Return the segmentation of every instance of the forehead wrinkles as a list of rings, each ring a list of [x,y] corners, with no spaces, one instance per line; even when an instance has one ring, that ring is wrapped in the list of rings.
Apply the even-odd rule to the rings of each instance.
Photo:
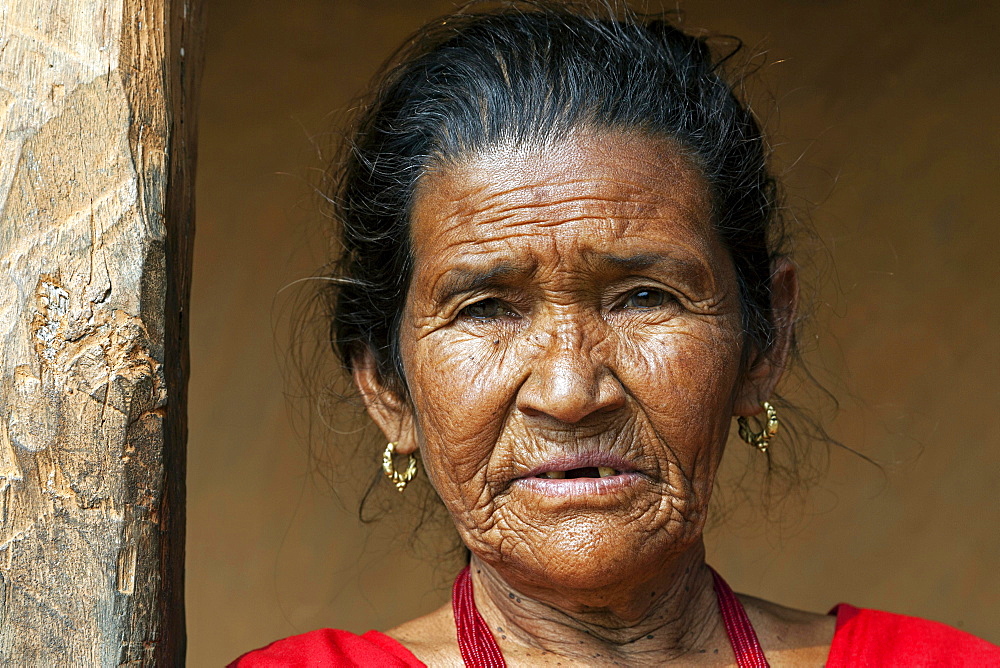
[[[529,184],[498,190],[484,186],[453,200],[431,189],[415,205],[412,232],[415,246],[437,246],[437,252],[456,245],[502,242],[529,231],[521,228],[533,226],[546,232],[544,236],[581,235],[609,241],[635,236],[645,238],[644,227],[668,225],[693,240],[703,240],[710,224],[710,210],[699,202],[675,193],[642,189],[636,185],[627,191],[609,192],[618,182],[576,179],[564,183]],[[561,226],[568,228],[564,230],[553,229]]]
[[[433,209],[436,219],[435,232],[446,232],[467,223],[496,225],[502,228],[531,224],[545,226],[590,219],[611,219],[624,226],[630,221],[680,217],[700,218],[712,210],[707,186],[699,170],[677,151],[672,142],[641,137],[604,134],[596,143],[593,137],[579,137],[546,149],[533,151],[497,149],[460,162],[447,164],[429,172],[422,178],[417,190],[414,223],[418,223],[418,213]]]
[[[455,262],[478,265],[517,256],[522,269],[538,269],[537,263],[563,258],[581,249],[619,253],[657,251],[698,264],[722,260],[720,243],[713,228],[710,190],[700,171],[672,142],[645,136],[606,133],[572,139],[539,150],[495,149],[462,161],[440,163],[419,181],[412,211],[411,236],[421,278],[435,283],[433,275]]]

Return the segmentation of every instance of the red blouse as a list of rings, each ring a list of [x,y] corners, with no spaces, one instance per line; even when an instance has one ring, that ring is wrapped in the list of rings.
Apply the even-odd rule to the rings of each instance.
[[[321,629],[276,641],[262,648],[245,654],[229,664],[229,668],[288,667],[303,668],[374,666],[390,668],[421,667],[426,666],[399,642],[377,631],[369,631],[361,635],[334,629]]]
[[[938,622],[840,604],[831,613],[837,615],[836,629],[827,662],[827,668],[962,667],[1000,667],[1000,647]],[[381,632],[373,631],[358,635],[342,630],[322,629],[274,642],[263,648],[245,654],[231,663],[229,668],[314,668],[367,666],[390,667],[421,667],[426,666],[401,644]]]
[[[827,668],[849,668],[901,667],[914,668],[932,667],[940,668],[982,666],[1000,667],[1000,647],[970,634],[934,621],[840,604],[831,612],[837,615],[836,629],[826,664]]]

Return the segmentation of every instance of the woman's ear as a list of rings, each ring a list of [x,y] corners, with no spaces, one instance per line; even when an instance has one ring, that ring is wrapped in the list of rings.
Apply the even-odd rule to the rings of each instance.
[[[773,264],[771,280],[771,302],[774,340],[766,351],[754,351],[750,365],[744,377],[734,409],[734,415],[750,417],[763,411],[762,403],[769,400],[787,364],[793,340],[799,290],[797,270],[788,258],[780,258]]]
[[[414,453],[418,448],[413,414],[409,402],[398,393],[393,391],[386,386],[378,370],[377,363],[369,350],[365,350],[353,359],[353,380],[361,394],[370,416],[383,433],[387,440],[396,444],[395,452],[405,455]]]

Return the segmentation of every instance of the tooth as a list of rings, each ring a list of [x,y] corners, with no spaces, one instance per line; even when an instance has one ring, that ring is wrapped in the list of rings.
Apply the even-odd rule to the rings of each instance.
[[[567,476],[564,471],[550,471],[543,474],[544,477],[552,479],[563,479]]]
[[[606,477],[616,475],[616,470],[612,468],[608,467],[598,467],[598,472],[600,477]]]

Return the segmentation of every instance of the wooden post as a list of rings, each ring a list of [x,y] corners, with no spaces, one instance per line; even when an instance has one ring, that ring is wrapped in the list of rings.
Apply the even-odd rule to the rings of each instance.
[[[187,366],[187,308],[193,228],[194,105],[200,54],[200,10],[197,0],[0,0],[0,617],[0,665],[62,666],[179,665],[184,661],[183,584],[185,401]]]

